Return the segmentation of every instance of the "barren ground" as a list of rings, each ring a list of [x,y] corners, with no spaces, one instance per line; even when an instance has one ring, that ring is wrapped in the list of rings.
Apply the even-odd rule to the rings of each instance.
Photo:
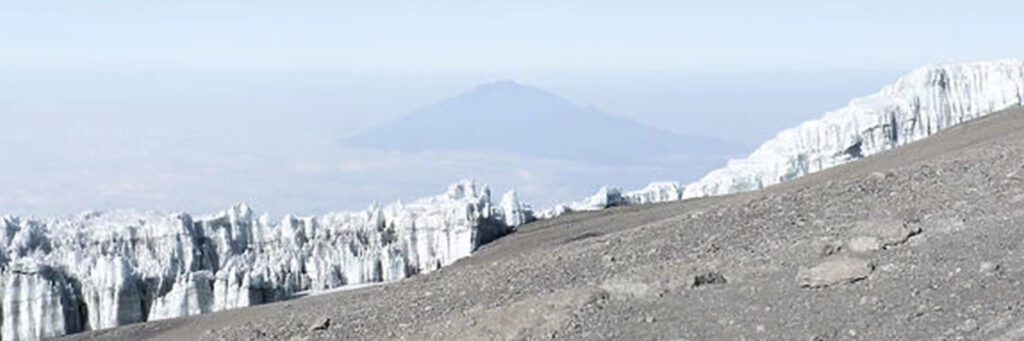
[[[490,339],[653,340],[891,340],[1024,339],[1024,110],[1015,109],[959,126],[903,148],[753,193],[569,215],[525,226],[450,267],[395,283],[229,311],[73,335],[68,339],[248,340],[252,339],[317,340],[409,339],[478,340]]]

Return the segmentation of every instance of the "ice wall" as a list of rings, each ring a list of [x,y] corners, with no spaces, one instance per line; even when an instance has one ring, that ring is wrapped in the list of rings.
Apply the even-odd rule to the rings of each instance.
[[[560,204],[548,209],[535,213],[536,218],[549,219],[570,212],[580,212],[601,210],[609,207],[655,203],[681,200],[684,188],[679,182],[654,182],[641,189],[627,192],[623,192],[621,189],[607,186],[603,187],[595,194],[578,201]]]
[[[685,186],[676,182],[654,182],[642,189],[626,192],[614,187],[604,187],[595,194],[579,201],[560,204],[537,213],[538,218],[551,218],[568,212],[593,211],[615,206],[654,203],[755,190],[897,147],[929,136],[949,127],[1011,107],[1024,104],[1024,60],[1005,60],[919,68],[875,94],[852,100],[848,106],[825,114],[821,119],[809,121],[780,133],[773,139],[766,142],[748,157],[730,161],[726,167],[711,172],[698,181]]]
[[[1024,104],[1024,61],[1018,60],[998,61],[926,67],[914,71],[873,95],[852,100],[848,106],[825,114],[821,119],[806,122],[797,127],[785,130],[762,145],[746,158],[730,161],[726,167],[711,172],[700,180],[687,186],[684,193],[685,198],[733,193],[754,190],[884,151],[924,138],[949,127],[1014,106]]]
[[[0,276],[2,280],[2,340],[30,340],[145,321],[192,315],[291,298],[296,292],[324,290],[348,285],[397,280],[420,272],[428,272],[470,255],[476,248],[533,219],[530,207],[519,201],[514,192],[506,194],[500,206],[493,206],[489,189],[467,180],[451,185],[443,195],[356,212],[332,213],[316,217],[285,217],[277,223],[254,215],[251,209],[243,204],[213,215],[194,217],[185,213],[173,214],[127,211],[93,212],[65,218],[41,219],[0,218]]]

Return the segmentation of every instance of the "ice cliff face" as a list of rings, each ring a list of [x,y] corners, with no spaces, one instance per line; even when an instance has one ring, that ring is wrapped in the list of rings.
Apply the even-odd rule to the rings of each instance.
[[[758,189],[887,150],[924,138],[944,129],[1012,106],[1024,104],[1024,61],[1010,60],[919,68],[876,94],[854,100],[846,107],[827,113],[821,118],[781,132],[744,159],[730,161],[726,167],[712,172],[697,182],[687,186],[684,193],[685,198],[733,193]]]
[[[67,218],[41,220],[0,217],[0,275],[2,279],[2,340],[30,340],[151,320],[185,316],[274,301],[293,296],[296,292],[323,290],[347,285],[396,280],[418,273],[431,271],[467,256],[482,245],[533,219],[532,211],[513,192],[506,194],[499,208],[492,204],[489,190],[468,180],[451,185],[445,194],[411,202],[371,208],[364,211],[333,213],[317,217],[287,217],[273,224],[266,216],[256,218],[250,208],[240,205],[215,215],[196,217],[184,213],[168,215],[128,211],[89,213]]]
[[[549,209],[536,213],[537,218],[549,219],[570,212],[594,211],[616,206],[636,205],[681,200],[684,188],[679,182],[654,182],[641,189],[624,193],[620,188],[608,187],[602,187],[597,193],[582,200],[569,203],[559,204]]]
[[[924,138],[949,127],[1017,105],[1024,105],[1024,60],[1007,60],[920,68],[872,95],[852,100],[848,106],[825,114],[823,118],[807,122],[779,133],[777,137],[768,141],[746,158],[730,161],[726,167],[711,172],[699,181],[686,186],[673,182],[655,182],[640,190],[625,192],[617,188],[604,187],[597,193],[580,201],[562,204],[538,213],[537,217],[550,218],[569,212],[598,210],[615,206],[654,203],[755,190],[900,146]]]

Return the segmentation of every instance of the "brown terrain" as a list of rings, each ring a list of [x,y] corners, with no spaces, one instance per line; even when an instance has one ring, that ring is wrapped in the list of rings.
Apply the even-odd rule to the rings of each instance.
[[[440,270],[393,283],[200,316],[158,321],[74,335],[66,339],[183,340],[524,340],[539,339],[606,340],[1024,340],[1024,110],[1014,109],[961,125],[907,146],[756,192],[652,205],[614,208],[598,212],[572,214],[522,226],[517,231],[480,249],[475,255]]]

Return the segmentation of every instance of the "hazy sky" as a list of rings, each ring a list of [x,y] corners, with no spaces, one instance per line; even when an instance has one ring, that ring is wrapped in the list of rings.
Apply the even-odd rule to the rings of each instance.
[[[308,213],[360,208],[374,200],[389,201],[439,193],[447,183],[462,177],[475,177],[501,190],[516,186],[527,200],[544,205],[588,194],[604,183],[634,188],[652,180],[693,180],[672,177],[677,171],[640,165],[589,165],[514,156],[455,153],[396,154],[338,150],[339,139],[492,80],[510,79],[550,90],[573,101],[683,134],[714,136],[753,148],[779,130],[844,105],[850,98],[869,94],[919,65],[1024,56],[1019,20],[1024,3],[1011,1],[378,1],[75,1],[15,0],[0,3],[0,213],[37,214],[67,213],[90,208],[125,208],[212,211],[243,200],[263,211]]]
[[[163,68],[217,70],[294,70],[368,72],[489,72],[544,71],[729,70],[869,68],[910,68],[924,63],[1006,57],[1024,52],[1016,40],[1023,4],[1018,1],[615,1],[201,1],[14,1],[0,4],[0,62],[7,68]]]

